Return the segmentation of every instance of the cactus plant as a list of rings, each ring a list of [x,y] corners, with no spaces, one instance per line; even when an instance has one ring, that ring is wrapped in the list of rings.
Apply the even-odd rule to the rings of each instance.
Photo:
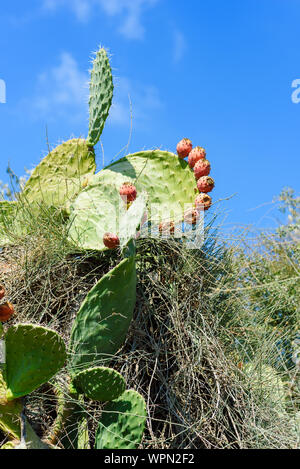
[[[6,396],[7,390],[7,386],[3,377],[2,373],[0,371],[0,429],[5,433],[17,439],[19,438],[20,428],[20,419],[19,415],[21,414],[23,406],[19,399],[14,401],[8,402]]]
[[[76,375],[73,382],[75,387],[83,393],[87,397],[92,400],[105,402],[113,400],[120,396],[125,390],[125,381],[121,374],[111,368],[101,367],[95,367],[84,370]]]
[[[96,436],[96,449],[136,449],[141,442],[145,426],[146,418],[147,414],[146,409],[146,404],[142,396],[137,392],[133,390],[127,390],[119,398],[107,404],[103,410],[103,414],[100,421]]]
[[[151,221],[156,222],[166,219],[166,214],[170,213],[175,222],[181,221],[185,205],[194,203],[197,191],[196,182],[187,162],[178,158],[175,154],[169,152],[157,150],[151,151],[144,151],[129,155],[111,164],[104,170],[96,174],[90,181],[90,186],[107,184],[117,180],[121,182],[128,180],[134,182],[138,192],[144,191],[147,193],[149,206],[151,210]]]
[[[18,205],[16,201],[0,201],[0,248],[4,246],[12,243],[12,241],[6,232],[12,232],[15,234],[13,235],[22,233],[22,228],[16,221],[16,217],[18,210]]]
[[[24,396],[30,393],[46,382],[56,374],[64,364],[66,357],[65,346],[61,337],[55,332],[49,329],[43,327],[30,324],[22,324],[10,327],[5,335],[6,351],[6,360],[4,377],[7,385],[6,397],[8,401]]]
[[[118,351],[125,339],[130,323],[132,319],[136,296],[136,280],[135,257],[126,258],[99,281],[91,290],[84,301],[78,313],[72,328],[70,346],[70,355],[71,355],[69,367],[73,376],[84,369],[95,366],[102,360],[108,359]]]
[[[71,207],[69,235],[70,240],[82,249],[107,250],[103,241],[103,237],[105,233],[109,232],[117,234],[120,240],[121,247],[124,247],[130,239],[134,237],[137,229],[141,222],[146,206],[146,198],[144,193],[140,193],[136,200],[132,204],[128,210],[121,198],[116,183],[110,184],[97,185],[89,186],[79,194]]]
[[[112,101],[113,95],[113,82],[110,64],[107,54],[104,48],[100,48],[93,62],[93,67],[91,72],[89,105],[90,117],[89,131],[87,140],[90,145],[96,145],[99,140],[103,130],[105,122],[108,116]]]

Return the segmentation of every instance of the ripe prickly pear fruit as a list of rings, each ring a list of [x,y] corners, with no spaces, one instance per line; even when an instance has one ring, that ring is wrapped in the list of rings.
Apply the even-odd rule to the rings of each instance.
[[[136,199],[137,195],[137,191],[135,186],[131,183],[127,182],[128,183],[125,183],[121,186],[119,191],[121,197],[124,202],[129,203],[133,202]]]
[[[184,138],[177,144],[177,153],[179,157],[179,158],[183,159],[189,155],[189,154],[192,150],[193,146],[191,140]]]
[[[5,290],[3,286],[1,284],[0,286],[0,301],[5,295]]]
[[[109,249],[115,249],[120,245],[120,241],[118,236],[116,234],[110,233],[105,233],[103,237],[103,244]]]
[[[191,225],[195,225],[197,222],[199,218],[199,214],[197,210],[192,208],[189,208],[184,214],[184,222]]]
[[[0,306],[0,320],[1,322],[5,322],[9,320],[15,313],[15,312],[14,308],[12,304],[8,302],[7,302]]]
[[[197,183],[197,187],[200,193],[207,193],[213,190],[215,183],[213,179],[211,177],[207,176],[204,176],[200,178]]]
[[[173,220],[169,221],[161,222],[159,225],[159,230],[160,234],[165,235],[173,235],[175,232],[175,224]]]
[[[206,159],[201,159],[195,164],[194,168],[194,172],[196,180],[200,179],[200,177],[207,176],[209,175],[211,168],[210,162]]]
[[[208,194],[204,193],[200,193],[197,197],[195,201],[195,205],[197,210],[200,211],[205,210],[205,211],[209,209],[212,204],[212,199]]]
[[[189,154],[188,157],[188,162],[190,167],[193,168],[198,161],[205,158],[206,157],[206,153],[205,149],[199,146],[198,146],[194,148],[193,148]]]

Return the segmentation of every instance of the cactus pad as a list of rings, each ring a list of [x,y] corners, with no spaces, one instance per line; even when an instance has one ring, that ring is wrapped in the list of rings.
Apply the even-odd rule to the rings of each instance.
[[[98,428],[96,438],[96,449],[136,449],[141,442],[145,427],[146,417],[146,403],[142,396],[134,390],[127,390],[119,398],[111,402],[105,406]]]
[[[74,384],[78,391],[83,392],[85,396],[92,400],[104,402],[113,400],[120,396],[125,390],[125,381],[122,375],[113,369],[104,367],[95,367],[83,371],[77,375],[74,380]]]
[[[89,104],[90,118],[88,140],[89,144],[96,145],[99,140],[103,130],[105,122],[108,116],[112,101],[113,95],[113,82],[111,68],[107,54],[104,48],[101,48],[97,53],[93,63],[93,68],[91,72],[90,89],[90,97]]]
[[[44,203],[50,206],[65,207],[66,203],[72,199],[81,189],[87,185],[89,179],[95,172],[96,167],[94,149],[83,139],[72,139],[58,146],[43,159],[35,169],[26,184],[21,197],[28,202]]]
[[[72,374],[76,374],[87,367],[96,366],[101,360],[109,358],[117,352],[125,340],[128,329],[132,319],[136,298],[136,280],[135,257],[125,259],[98,282],[88,294],[82,305],[74,322],[71,334],[70,350],[71,356],[70,366]]]
[[[22,324],[9,328],[5,336],[6,348],[6,364],[5,377],[7,385],[7,391],[6,396],[8,400],[12,400],[30,393],[46,382],[56,374],[62,367],[66,359],[65,345],[61,337],[55,332],[51,330],[40,326]]]
[[[152,151],[145,151],[129,155],[112,164],[105,169],[96,174],[91,180],[90,185],[105,184],[120,178],[121,174],[123,180],[128,179],[133,182],[139,192],[146,191],[151,212],[151,220],[154,222],[159,222],[169,217],[168,213],[175,222],[182,221],[185,205],[194,204],[198,192],[193,172],[191,171],[187,162],[178,158],[178,156],[172,153],[158,150]]]
[[[106,232],[110,232],[118,235],[122,247],[126,245],[131,238],[135,236],[136,231],[142,220],[146,207],[146,199],[144,193],[139,194],[128,210],[126,210],[126,205],[121,198],[119,192],[119,182],[120,178],[115,178],[114,182],[109,181],[109,184],[89,186],[80,193],[71,207],[69,237],[77,246],[84,249],[103,250],[107,249],[103,243],[103,237]]]
[[[18,206],[17,202],[13,201],[0,201],[0,248],[13,242],[9,235],[9,231],[15,235],[22,231],[21,226],[17,226],[16,219],[15,221],[18,210]]]

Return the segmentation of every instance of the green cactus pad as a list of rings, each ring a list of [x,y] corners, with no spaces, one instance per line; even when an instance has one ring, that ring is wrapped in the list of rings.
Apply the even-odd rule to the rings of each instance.
[[[49,206],[64,207],[81,189],[87,185],[89,180],[96,170],[95,156],[93,148],[83,139],[72,139],[58,146],[45,157],[35,169],[26,184],[21,197],[27,202],[43,203]]]
[[[101,48],[97,53],[93,63],[93,68],[91,72],[89,108],[90,114],[89,131],[87,140],[92,146],[96,145],[99,140],[103,130],[105,122],[108,116],[112,101],[113,95],[113,79],[108,57],[104,48]]]
[[[61,337],[55,332],[44,327],[27,324],[21,324],[9,328],[5,336],[6,348],[6,362],[5,377],[7,385],[7,391],[6,396],[8,400],[12,400],[30,393],[46,382],[56,374],[62,367],[66,359],[66,354],[65,345]]]
[[[126,205],[119,195],[119,179],[115,178],[114,182],[110,181],[106,184],[90,186],[80,193],[71,207],[69,236],[70,240],[79,247],[84,249],[101,250],[107,250],[103,243],[103,236],[107,231],[119,235],[121,247],[125,246],[131,238],[135,236],[137,228],[140,224],[146,209],[146,198],[144,193],[140,193],[127,211]],[[129,178],[121,178],[123,182]]]
[[[182,221],[184,210],[189,204],[193,204],[198,193],[194,174],[190,169],[188,163],[172,153],[158,150],[152,151],[145,151],[129,155],[112,164],[105,169],[96,174],[91,180],[90,186],[106,184],[120,178],[121,174],[123,180],[127,178],[133,181],[138,191],[146,191],[151,212],[151,221],[156,222],[170,218],[177,222]]]
[[[124,379],[122,375],[113,369],[104,367],[95,367],[83,371],[77,375],[74,380],[74,384],[78,391],[83,392],[85,396],[92,400],[104,402],[113,400],[120,396],[124,392],[126,387]]]
[[[96,366],[103,360],[113,356],[120,348],[126,337],[128,329],[132,319],[136,298],[136,280],[135,257],[125,259],[98,282],[88,294],[82,305],[74,322],[71,334],[70,349],[71,356],[70,363],[70,368],[73,375],[81,371],[87,367]]]
[[[8,402],[6,398],[7,388],[5,381],[4,381],[2,373],[0,371],[0,428],[4,433],[17,439],[20,438],[20,414],[23,408],[22,404],[20,400],[16,400]]]
[[[136,449],[141,442],[143,435],[147,414],[145,401],[140,394],[133,390],[127,390],[119,398],[111,402],[105,406],[98,428],[96,438],[96,449]]]

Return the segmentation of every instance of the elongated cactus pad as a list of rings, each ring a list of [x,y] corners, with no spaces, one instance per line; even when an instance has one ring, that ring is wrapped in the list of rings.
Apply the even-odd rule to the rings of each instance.
[[[142,396],[134,390],[127,390],[119,398],[107,404],[103,410],[96,437],[96,449],[136,449],[141,442],[143,435],[147,415],[146,410],[146,403]]]
[[[144,193],[140,193],[127,211],[126,205],[119,195],[119,179],[115,177],[115,181],[108,184],[101,184],[86,188],[80,193],[71,207],[69,236],[71,241],[79,247],[84,249],[103,250],[107,249],[103,243],[103,237],[106,232],[117,234],[120,240],[121,247],[125,246],[130,239],[134,237],[143,217],[146,207],[146,198]]]
[[[114,369],[103,367],[95,367],[83,371],[76,375],[74,382],[75,387],[87,397],[93,400],[105,402],[106,401],[112,401],[121,395],[125,390],[126,385],[123,376]]]
[[[194,203],[198,192],[194,176],[187,162],[178,158],[176,154],[158,150],[152,151],[145,151],[129,155],[110,165],[104,170],[99,172],[92,178],[90,183],[91,187],[95,185],[105,185],[123,176],[123,180],[127,178],[133,181],[138,191],[146,191],[148,198],[148,204],[151,210],[149,217],[154,222],[159,222],[165,219],[171,218],[176,222],[182,221],[185,206]]]
[[[71,356],[70,361],[70,369],[73,376],[87,367],[96,366],[103,360],[113,356],[119,349],[125,340],[129,326],[131,322],[135,305],[136,297],[136,280],[135,257],[125,259],[98,282],[88,294],[82,305],[74,322],[71,334],[70,349]]]
[[[93,63],[93,67],[91,72],[90,89],[89,109],[90,113],[89,131],[87,139],[90,145],[96,145],[99,140],[103,130],[105,122],[108,116],[112,101],[113,95],[113,79],[108,57],[104,48],[101,48],[97,53]]]
[[[28,202],[44,203],[49,206],[63,207],[87,184],[89,179],[95,172],[96,167],[94,149],[83,139],[72,139],[58,146],[45,157],[35,169],[26,184],[21,197]]]
[[[6,348],[6,364],[5,377],[7,388],[6,399],[11,400],[29,394],[54,376],[62,367],[66,359],[66,354],[65,345],[61,337],[55,332],[51,330],[40,326],[22,324],[9,328],[5,336]]]

